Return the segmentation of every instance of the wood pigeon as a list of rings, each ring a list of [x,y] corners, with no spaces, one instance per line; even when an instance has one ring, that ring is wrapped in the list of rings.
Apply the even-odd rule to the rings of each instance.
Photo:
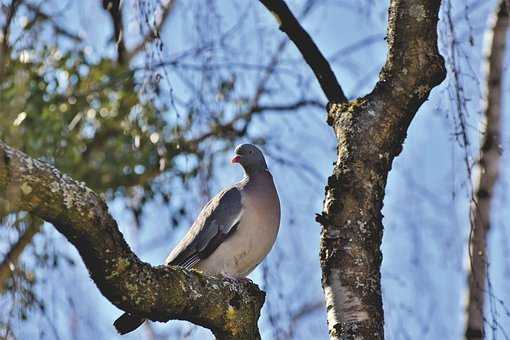
[[[241,181],[221,191],[206,204],[185,236],[168,255],[165,264],[197,269],[212,275],[219,274],[232,278],[239,279],[245,278],[264,259],[271,249],[275,241],[280,223],[280,204],[277,191],[262,152],[253,144],[243,144],[236,147],[231,163],[239,163],[243,168],[245,175]],[[137,329],[145,320],[129,313],[125,313],[113,323],[120,334],[125,334]]]

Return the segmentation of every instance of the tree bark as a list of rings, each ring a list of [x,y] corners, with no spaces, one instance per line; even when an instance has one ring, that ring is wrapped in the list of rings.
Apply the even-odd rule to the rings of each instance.
[[[218,339],[260,339],[257,322],[266,295],[253,284],[233,284],[218,278],[206,276],[198,272],[170,266],[160,266],[154,267],[140,260],[131,250],[118,229],[116,221],[112,218],[104,201],[83,183],[79,183],[64,175],[48,163],[35,160],[0,141],[0,204],[8,211],[26,211],[51,223],[75,246],[88,269],[92,279],[104,296],[119,308],[154,321],[167,321],[171,319],[187,320],[212,330]]]
[[[384,339],[384,319],[382,301],[380,268],[382,259],[380,248],[383,234],[382,212],[384,193],[388,174],[394,158],[400,153],[410,123],[419,108],[427,99],[432,88],[441,83],[446,74],[444,61],[437,49],[437,25],[440,0],[392,0],[389,9],[388,40],[389,51],[385,65],[380,74],[380,79],[371,93],[364,97],[342,104],[330,103],[328,111],[328,123],[333,127],[338,141],[337,158],[327,184],[323,213],[316,218],[322,224],[320,254],[323,287],[327,306],[330,339]]]
[[[443,81],[446,75],[444,61],[437,48],[437,26],[440,0],[392,0],[389,7],[388,41],[389,52],[378,82],[372,92],[364,97],[348,102],[327,61],[306,31],[299,24],[283,0],[266,1],[260,0],[278,20],[281,29],[295,44],[314,73],[328,100],[328,124],[332,126],[337,138],[337,160],[327,184],[323,212],[317,215],[317,221],[322,224],[320,254],[323,287],[325,294],[330,339],[384,339],[384,318],[382,305],[380,268],[382,257],[380,250],[383,231],[381,212],[386,182],[394,157],[400,153],[410,123],[420,106],[426,101],[431,90]]]
[[[103,7],[109,14],[112,20],[113,30],[113,38],[116,46],[117,54],[117,61],[121,64],[125,63],[125,59],[126,49],[125,44],[123,23],[122,0],[102,0]]]
[[[502,76],[503,72],[507,30],[509,25],[509,17],[505,0],[501,0],[493,16],[492,28],[489,34],[486,62],[486,81],[484,110],[485,116],[485,130],[482,138],[479,161],[479,168],[480,174],[474,189],[474,195],[470,210],[471,226],[469,245],[469,262],[470,266],[468,274],[469,297],[466,309],[465,339],[470,340],[480,340],[484,338],[484,305],[487,275],[487,258],[488,254],[487,239],[491,221],[491,202],[494,186],[500,172],[501,146]]]

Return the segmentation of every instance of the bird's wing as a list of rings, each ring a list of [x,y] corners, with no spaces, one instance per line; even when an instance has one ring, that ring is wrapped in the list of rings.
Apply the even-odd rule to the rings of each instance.
[[[165,263],[171,265],[176,265],[188,268],[192,267],[201,260],[206,258],[230,235],[234,232],[241,218],[243,210],[241,192],[237,187],[232,187],[221,192],[209,201],[200,213],[198,217],[186,235],[177,245],[168,256]]]

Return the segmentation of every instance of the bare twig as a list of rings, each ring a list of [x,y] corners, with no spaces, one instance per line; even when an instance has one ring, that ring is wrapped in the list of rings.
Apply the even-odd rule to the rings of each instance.
[[[297,20],[283,0],[259,0],[276,18],[280,26],[280,30],[288,35],[289,39],[291,39],[299,50],[305,60],[312,69],[317,79],[329,102],[338,103],[348,102],[339,83],[328,62],[312,39]]]
[[[295,311],[291,314],[288,329],[286,333],[286,338],[290,339],[294,339],[294,331],[298,326],[302,319],[315,313],[316,312],[325,308],[325,304],[324,300],[319,300],[307,303],[306,303],[301,306]]]
[[[18,261],[19,257],[27,246],[31,243],[34,236],[39,232],[41,225],[40,221],[30,221],[27,227],[21,235],[17,241],[10,249],[0,264],[0,293],[3,292],[5,285],[5,281],[10,277],[14,267]]]
[[[126,53],[126,60],[129,61],[135,56],[143,50],[146,45],[152,42],[160,37],[160,33],[175,6],[175,0],[167,0],[167,2],[162,8],[161,18],[154,28],[150,29],[150,31],[143,37],[142,41],[131,50]]]
[[[42,11],[41,7],[42,3],[37,6],[33,4],[26,2],[25,5],[28,9],[34,12],[35,16],[34,21],[41,19],[47,21],[51,24],[54,29],[56,33],[66,37],[72,40],[77,43],[82,43],[82,38],[78,35],[66,29],[59,24],[57,22],[53,16],[46,13]]]

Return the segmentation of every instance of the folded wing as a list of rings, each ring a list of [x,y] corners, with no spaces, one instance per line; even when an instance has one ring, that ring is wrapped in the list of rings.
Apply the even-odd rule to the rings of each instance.
[[[222,191],[208,202],[199,215],[186,235],[177,245],[168,256],[165,263],[171,265],[177,265],[187,268],[191,268],[201,260],[206,258],[213,253],[216,248],[226,239],[235,232],[243,213],[242,198],[240,190],[236,187],[232,187]]]

